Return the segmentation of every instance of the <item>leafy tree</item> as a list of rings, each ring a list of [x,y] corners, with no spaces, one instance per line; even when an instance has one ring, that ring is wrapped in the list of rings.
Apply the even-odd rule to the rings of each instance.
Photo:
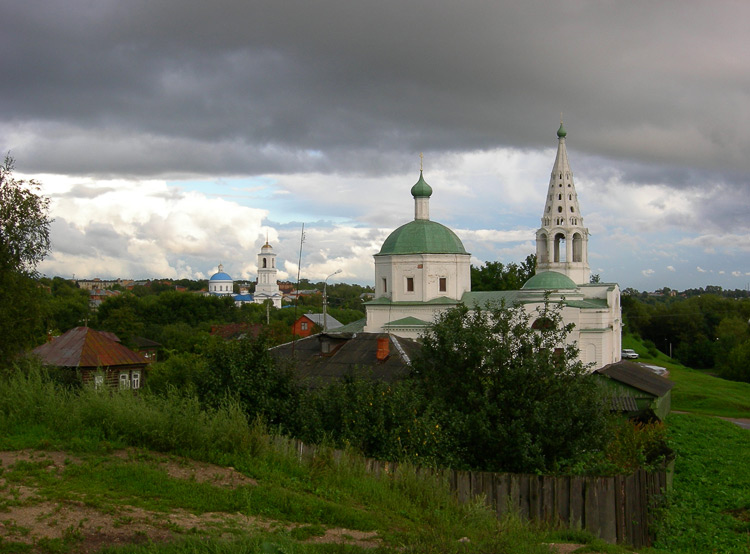
[[[0,167],[0,356],[7,357],[33,345],[43,333],[41,297],[37,276],[36,267],[49,251],[49,199],[39,194],[40,184],[33,180],[27,182],[13,178],[14,161],[8,154]]]
[[[516,290],[520,289],[535,273],[536,269],[536,256],[532,254],[526,257],[525,261],[520,264],[513,262],[505,265],[500,262],[486,262],[485,265],[478,268],[474,266],[471,267],[471,280],[472,290],[479,291]]]
[[[577,346],[565,341],[573,325],[563,325],[561,307],[544,304],[533,317],[546,323],[533,330],[530,316],[522,306],[489,305],[484,309],[469,310],[465,305],[444,312],[423,340],[422,352],[413,362],[412,378],[419,383],[434,412],[440,414],[442,426],[451,437],[463,465],[486,470],[529,472],[552,470],[588,450],[601,447],[605,438],[608,417],[598,383],[587,376],[587,369],[577,358]]]

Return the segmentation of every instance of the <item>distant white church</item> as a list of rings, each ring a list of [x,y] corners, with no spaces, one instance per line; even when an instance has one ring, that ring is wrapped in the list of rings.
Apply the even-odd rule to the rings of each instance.
[[[429,201],[433,189],[426,183],[421,170],[418,182],[411,188],[415,209],[414,220],[394,230],[384,242],[379,253],[375,254],[375,298],[366,305],[365,332],[385,332],[409,338],[417,338],[426,332],[438,313],[462,303],[470,307],[504,300],[508,304],[521,303],[531,315],[544,303],[545,294],[549,294],[550,301],[562,305],[564,322],[576,324],[568,340],[578,342],[581,360],[597,368],[621,360],[621,315],[619,286],[615,283],[590,283],[590,270],[587,251],[589,235],[581,214],[565,145],[566,131],[561,123],[558,133],[558,149],[552,171],[540,229],[536,233],[537,270],[535,275],[517,291],[471,292],[470,257],[457,235],[449,228],[429,219]]]
[[[219,296],[232,296],[238,306],[247,303],[262,304],[269,300],[275,308],[281,308],[282,294],[277,283],[277,271],[275,263],[276,255],[267,240],[258,256],[258,276],[255,291],[252,295],[243,290],[238,295],[233,292],[234,282],[230,275],[223,271],[223,266],[219,264],[217,273],[213,274],[209,280],[209,294]]]

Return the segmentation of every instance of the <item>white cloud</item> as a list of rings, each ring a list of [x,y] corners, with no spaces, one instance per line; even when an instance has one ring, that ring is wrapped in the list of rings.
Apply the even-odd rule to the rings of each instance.
[[[676,271],[674,267],[670,265],[666,267],[668,268],[667,269],[672,272],[675,272]]]
[[[652,276],[655,272],[653,269],[645,269],[647,270],[642,270],[641,272],[643,276],[648,277]]]
[[[702,273],[706,273],[708,271],[704,269],[699,266],[696,267],[698,268],[696,268],[698,272]]]

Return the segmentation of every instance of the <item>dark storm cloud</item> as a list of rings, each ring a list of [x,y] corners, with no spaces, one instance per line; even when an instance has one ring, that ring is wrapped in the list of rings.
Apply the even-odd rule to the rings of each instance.
[[[561,110],[579,150],[612,159],[628,158],[646,166],[691,166],[718,171],[750,171],[749,65],[746,28],[750,7],[740,3],[658,2],[430,2],[324,0],[316,2],[163,0],[158,2],[51,1],[6,3],[0,9],[3,76],[0,86],[1,133],[25,170],[97,175],[177,176],[309,171],[376,174],[402,169],[406,156],[418,151],[455,152],[503,146],[534,148],[549,145]]]

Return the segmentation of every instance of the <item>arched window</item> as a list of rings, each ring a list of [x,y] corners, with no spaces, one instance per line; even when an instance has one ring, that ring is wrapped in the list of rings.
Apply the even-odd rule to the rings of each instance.
[[[545,263],[549,261],[548,243],[547,242],[548,238],[546,234],[543,233],[538,236],[537,241],[537,249],[538,257],[540,262]]]
[[[267,259],[265,258],[263,258],[262,262],[262,266],[263,268],[267,268]]]
[[[558,200],[562,200],[562,194],[559,194],[558,196]]]
[[[566,249],[565,240],[565,235],[559,232],[554,239],[554,262],[565,262]]]

